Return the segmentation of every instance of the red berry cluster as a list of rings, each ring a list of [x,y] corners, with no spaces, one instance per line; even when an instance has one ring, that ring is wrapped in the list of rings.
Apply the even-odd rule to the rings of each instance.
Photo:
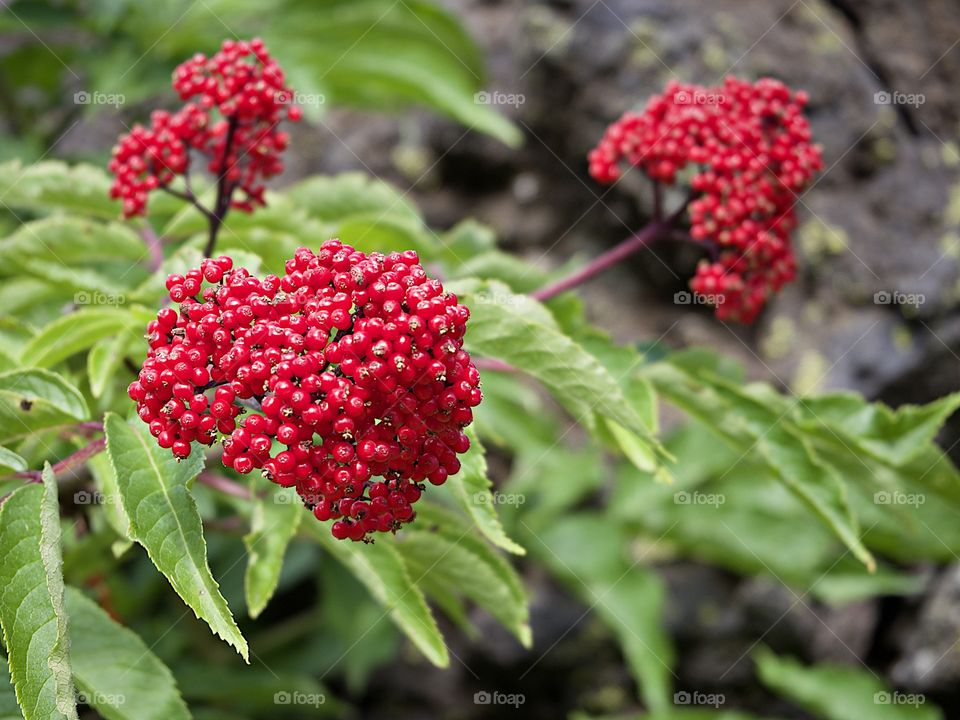
[[[181,311],[165,307],[148,327],[149,353],[129,394],[161,447],[170,448],[177,457],[187,457],[193,441],[209,446],[223,435],[223,463],[243,475],[258,467],[273,483],[295,488],[319,520],[335,519],[331,532],[338,538],[365,540],[370,533],[393,531],[411,520],[425,480],[437,486],[461,468],[457,456],[470,447],[464,431],[481,399],[480,375],[462,345],[469,311],[436,280],[428,278],[415,252],[367,255],[332,239],[316,253],[303,247],[286,263],[285,274],[257,279],[225,257],[205,260],[200,268],[167,278],[167,289]]]
[[[819,147],[811,142],[811,132],[803,111],[807,98],[802,91],[794,93],[781,82],[765,78],[752,83],[729,76],[720,87],[707,87],[670,81],[661,95],[652,96],[642,113],[628,112],[612,125],[589,157],[591,175],[600,182],[611,183],[620,177],[622,161],[640,168],[653,179],[670,186],[689,163],[698,167],[688,182],[697,197],[689,203],[690,233],[697,240],[713,242],[720,252],[715,262],[702,261],[690,285],[694,291],[715,301],[717,318],[751,323],[770,295],[794,278],[796,267],[789,236],[796,224],[794,209],[796,199],[823,165]]]
[[[152,114],[150,127],[136,126],[115,145],[109,168],[115,177],[110,196],[122,200],[124,217],[144,214],[149,193],[157,188],[166,187],[178,176],[185,175],[190,169],[190,152],[195,151],[206,160],[206,170],[225,183],[224,197],[232,198],[229,206],[246,211],[264,203],[264,180],[282,172],[283,166],[279,156],[288,144],[288,134],[277,129],[282,119],[299,120],[302,114],[298,107],[290,105],[292,94],[285,84],[283,72],[267,51],[260,39],[248,42],[227,40],[212,58],[199,54],[177,67],[173,76],[173,85],[182,100],[193,100],[174,113],[159,111]],[[243,198],[233,198],[235,189],[243,192]],[[215,109],[220,119],[211,117]]]

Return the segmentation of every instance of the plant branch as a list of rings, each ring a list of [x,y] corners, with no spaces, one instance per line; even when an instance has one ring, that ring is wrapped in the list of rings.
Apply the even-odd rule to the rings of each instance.
[[[230,203],[235,186],[228,179],[228,170],[227,163],[230,156],[238,124],[237,116],[235,115],[230,118],[226,137],[224,145],[223,156],[217,181],[218,190],[213,212],[208,216],[209,222],[209,237],[204,250],[204,257],[211,257],[215,248],[217,236],[230,207]]]
[[[104,450],[106,446],[106,438],[102,437],[95,440],[52,466],[54,476],[61,474],[83,464],[92,457],[98,454]],[[15,477],[23,478],[36,483],[42,482],[42,475],[41,471],[24,471],[15,474]]]
[[[532,293],[531,297],[542,302],[578,286],[615,265],[634,253],[658,240],[669,238],[689,202],[689,198],[683,205],[664,219],[656,219],[635,234],[599,256],[579,270]]]

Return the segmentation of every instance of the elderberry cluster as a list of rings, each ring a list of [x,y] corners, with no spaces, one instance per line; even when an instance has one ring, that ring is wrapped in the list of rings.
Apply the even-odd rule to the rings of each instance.
[[[167,290],[180,311],[164,307],[147,327],[149,350],[138,377],[127,390],[158,443],[179,458],[189,456],[192,442],[208,445],[223,437],[223,463],[243,475],[259,468],[273,483],[295,488],[319,520],[333,519],[332,533],[339,539],[367,540],[370,533],[394,531],[414,518],[413,504],[420,498],[424,480],[438,486],[461,468],[457,457],[471,445],[463,430],[473,419],[472,408],[481,403],[480,375],[462,344],[469,311],[436,280],[428,278],[415,252],[367,255],[332,239],[316,253],[302,247],[286,264],[284,276],[253,277],[226,257],[204,260],[200,268],[167,277]]]
[[[803,111],[807,98],[802,91],[794,93],[781,82],[766,78],[753,83],[728,76],[720,87],[707,87],[670,81],[662,94],[653,96],[642,112],[628,112],[610,126],[589,158],[591,176],[606,184],[619,179],[622,163],[641,168],[651,179],[671,186],[689,163],[698,167],[688,182],[697,197],[688,204],[692,238],[713,244],[719,252],[715,262],[702,261],[690,286],[698,294],[715,297],[717,318],[752,323],[770,295],[795,277],[796,265],[789,237],[796,224],[794,206],[797,198],[823,164],[819,147],[811,142],[811,132]]]
[[[191,168],[191,150],[204,159],[207,171],[226,183],[223,197],[231,198],[230,207],[250,212],[255,206],[264,204],[264,180],[282,172],[281,154],[288,144],[288,134],[277,129],[282,119],[299,120],[303,114],[298,107],[290,105],[291,91],[286,87],[283,72],[258,38],[249,42],[228,40],[223,43],[221,50],[210,58],[199,54],[178,66],[173,75],[173,85],[182,100],[192,100],[175,112],[157,111],[152,114],[150,127],[135,125],[114,147],[109,169],[116,176],[110,191],[112,198],[122,200],[124,217],[144,215],[150,191],[169,186],[176,177],[185,175]],[[235,190],[242,191],[243,197],[232,197]]]

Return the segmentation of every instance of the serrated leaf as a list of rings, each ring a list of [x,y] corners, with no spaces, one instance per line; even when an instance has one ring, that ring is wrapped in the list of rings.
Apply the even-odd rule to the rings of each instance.
[[[532,640],[527,597],[520,578],[509,563],[475,534],[471,528],[458,517],[435,506],[422,501],[418,506],[418,519],[398,537],[397,548],[407,564],[414,582],[428,590],[432,587],[441,587],[455,596],[462,595],[486,610],[512,632],[525,647],[530,647]]]
[[[15,491],[4,501],[0,512],[0,617],[11,675],[20,707],[26,720],[77,719],[75,697],[68,651],[67,618],[63,605],[63,585],[57,486],[48,463],[43,469],[43,484],[28,484]]]
[[[123,332],[131,325],[131,316],[128,312],[112,308],[91,308],[79,310],[61,317],[46,326],[22,349],[21,356],[25,365],[36,367],[50,367],[74,354],[88,349],[100,340]],[[127,339],[124,332],[121,337]]]
[[[756,395],[704,369],[694,376],[668,363],[657,363],[644,370],[662,395],[704,423],[742,453],[755,452],[764,459],[782,482],[817,515],[868,569],[876,568],[875,560],[862,541],[857,521],[850,507],[845,484],[835,468],[822,460],[815,451],[807,437],[794,426],[786,412],[777,412],[778,408],[760,400]]]
[[[315,522],[307,522],[302,527],[310,538],[318,542],[340,562],[369,590],[371,594],[384,608],[396,625],[433,664],[439,667],[446,667],[449,663],[449,656],[442,636],[420,590],[413,582],[397,550],[386,542],[382,541],[371,544],[360,544],[334,539],[328,526]]]
[[[487,466],[484,449],[476,433],[468,429],[467,433],[471,443],[470,449],[464,454],[460,456],[461,468],[459,472],[449,477],[446,484],[451,488],[458,503],[468,514],[476,524],[481,533],[496,545],[510,552],[520,555],[526,554],[525,549],[508,537],[498,517],[493,495],[491,491],[492,483],[488,477]]]
[[[903,405],[894,410],[880,403],[869,403],[862,396],[852,393],[835,393],[824,396],[802,398],[797,411],[802,414],[801,425],[815,429],[824,425],[830,432],[835,433],[867,455],[894,466],[903,466],[921,453],[934,439],[936,434],[950,415],[960,407],[960,393],[953,393],[925,405]]]
[[[466,345],[479,354],[501,359],[535,377],[551,390],[558,401],[566,407],[577,421],[594,428],[597,413],[610,419],[642,438],[657,453],[660,448],[626,398],[616,378],[592,355],[558,328],[546,308],[528,297],[516,295],[500,283],[489,282],[474,289],[461,299],[472,310],[466,336]]]
[[[825,720],[849,720],[853,718],[868,718],[872,720],[942,720],[943,715],[939,709],[929,704],[923,694],[914,694],[912,703],[910,694],[890,691],[876,675],[859,667],[824,664],[808,667],[790,658],[776,656],[764,647],[754,654],[760,680],[770,689],[798,704],[816,717]]]
[[[47,370],[31,369],[9,371],[0,374],[0,442],[8,442],[47,429],[72,424],[89,419],[89,410],[81,393],[60,376]]]
[[[178,462],[169,451],[160,448],[141,422],[131,425],[114,413],[108,413],[104,422],[107,440],[107,450],[115,471],[123,507],[130,520],[130,537],[144,547],[153,563],[197,616],[207,622],[214,633],[236,648],[239,654],[247,661],[247,644],[240,632],[209,568],[201,518],[188,487],[203,467],[203,454],[195,451],[185,460]]]
[[[277,587],[287,546],[298,530],[305,510],[297,493],[289,489],[280,489],[264,498],[257,498],[254,503],[251,519],[251,531],[242,539],[249,555],[244,580],[245,596],[250,617],[255,618],[263,611]]]
[[[138,635],[114,621],[102,608],[77,589],[67,587],[65,597],[71,630],[70,658],[75,681],[86,702],[107,720],[189,720],[191,716],[180,694],[170,670],[156,656]]]

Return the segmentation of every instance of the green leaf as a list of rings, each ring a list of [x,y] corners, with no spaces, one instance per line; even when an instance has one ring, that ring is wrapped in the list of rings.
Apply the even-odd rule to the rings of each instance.
[[[502,283],[488,282],[477,287],[463,284],[469,290],[461,300],[470,307],[471,315],[465,340],[472,350],[480,354],[501,359],[530,374],[542,382],[569,411],[576,420],[593,429],[598,413],[642,438],[655,453],[660,451],[659,446],[627,399],[616,378],[592,355],[560,330],[547,309],[528,297],[514,294]]]
[[[123,507],[130,520],[130,537],[144,547],[152,561],[198,618],[205,620],[214,633],[236,648],[239,654],[247,661],[247,645],[237,626],[209,568],[201,518],[188,487],[203,467],[203,454],[196,450],[188,459],[178,462],[170,452],[159,447],[142,422],[131,425],[114,413],[108,413],[105,419],[107,449],[115,471]]]
[[[547,524],[535,532],[529,548],[590,606],[618,638],[631,670],[639,685],[644,702],[654,711],[663,711],[671,706],[671,677],[674,652],[663,623],[665,593],[659,577],[638,562],[628,562],[624,554],[627,537],[622,529],[599,514],[582,512]]]
[[[42,211],[63,210],[110,219],[118,217],[120,213],[120,203],[109,198],[110,179],[102,168],[82,164],[71,167],[60,161],[43,161],[24,166],[18,159],[0,165],[0,198],[5,206]]]
[[[452,117],[467,126],[489,134],[510,145],[518,145],[521,138],[518,128],[494,110],[495,106],[477,102],[474,95],[480,89],[482,69],[479,51],[453,14],[432,3],[421,0],[408,0],[399,4],[386,0],[352,0],[315,6],[288,5],[273,28],[285,67],[289,65],[295,85],[303,92],[321,93],[327,102],[371,107],[381,110],[415,104],[427,105]],[[317,29],[307,36],[300,29],[307,26]]]
[[[297,531],[305,511],[297,493],[289,489],[280,489],[265,498],[256,498],[251,517],[251,530],[243,539],[248,555],[248,560],[244,581],[246,600],[250,617],[255,618],[263,611],[277,587],[287,546]]]
[[[41,369],[0,372],[0,442],[7,442],[51,428],[74,424],[89,418],[89,410],[81,393],[57,374]]]
[[[142,263],[148,255],[144,243],[127,225],[116,223],[103,223],[71,216],[53,216],[24,223],[10,236],[0,241],[0,262],[3,266],[61,289],[75,292],[78,304],[94,302],[118,304],[123,302],[125,293],[149,275]]]
[[[135,335],[131,332],[122,332],[111,338],[106,338],[94,344],[87,357],[87,368],[91,392],[96,399],[102,397],[109,382],[114,379],[122,364],[127,351]]]
[[[10,670],[18,702],[26,720],[77,719],[75,697],[68,651],[67,618],[63,606],[63,585],[57,486],[48,463],[44,468],[42,484],[28,484],[13,492],[5,501],[0,511],[0,617]]]
[[[116,472],[110,459],[107,454],[100,454],[92,457],[87,462],[101,499],[104,513],[109,525],[121,539],[121,545],[116,548],[125,551],[129,545],[130,520],[124,509],[117,479]]]
[[[378,542],[371,544],[360,544],[334,539],[328,526],[314,522],[308,522],[303,527],[309,537],[318,542],[335,558],[346,566],[384,608],[396,625],[433,664],[439,667],[446,667],[449,663],[447,649],[442,636],[420,590],[413,582],[407,571],[402,559],[395,548],[386,542]]]
[[[764,459],[780,480],[818,516],[868,569],[876,568],[875,560],[862,541],[857,521],[850,507],[844,482],[834,467],[824,462],[816,453],[809,440],[773,402],[786,400],[778,395],[770,399],[765,391],[763,400],[708,370],[701,371],[695,375],[667,363],[657,363],[644,370],[658,391],[672,402],[699,419],[743,454],[755,452]]]
[[[86,701],[108,720],[189,720],[190,714],[178,690],[172,674],[138,635],[114,621],[102,608],[77,589],[67,587],[65,598],[71,629],[70,659],[75,680]]]
[[[130,340],[124,332],[131,324],[132,318],[129,312],[111,308],[88,308],[61,317],[49,324],[24,347],[21,354],[23,362],[29,366],[38,367],[50,367],[74,354],[87,350],[102,339],[121,333],[118,337],[124,341]]]
[[[361,172],[350,172],[331,176],[313,176],[292,185],[285,190],[284,194],[315,218],[329,224],[336,224],[351,217],[375,215],[396,217],[413,223],[422,224],[416,209],[391,185]]]
[[[514,569],[503,557],[490,547],[466,524],[457,516],[429,503],[422,502],[417,505],[418,517],[398,538],[397,548],[405,561],[416,584],[421,585],[430,593],[429,588],[439,587],[456,596],[464,596],[486,610],[512,632],[525,647],[530,647],[532,640],[527,597],[522,582]]]
[[[852,393],[836,393],[821,397],[803,398],[798,406],[802,416],[801,424],[806,427],[825,426],[829,432],[835,433],[867,455],[894,466],[901,466],[909,462],[928,447],[946,420],[960,405],[960,393],[951,394],[925,405],[903,405],[894,410],[880,403],[868,403],[862,396]]]
[[[21,472],[26,470],[28,466],[25,460],[19,455],[5,447],[0,446],[0,474],[4,474],[8,472]]]
[[[460,457],[461,467],[459,472],[448,478],[447,484],[452,490],[460,506],[467,512],[483,535],[496,545],[510,552],[520,555],[526,554],[525,549],[508,537],[498,517],[494,497],[491,491],[492,483],[488,477],[487,465],[483,445],[472,430],[466,430],[471,442],[470,450]]]
[[[943,716],[939,709],[929,704],[922,694],[909,694],[889,691],[878,677],[872,672],[858,667],[822,664],[807,668],[793,659],[777,656],[762,647],[754,656],[761,681],[775,692],[791,700],[818,718],[825,720],[849,720],[853,718],[869,718],[873,720],[942,720]]]

